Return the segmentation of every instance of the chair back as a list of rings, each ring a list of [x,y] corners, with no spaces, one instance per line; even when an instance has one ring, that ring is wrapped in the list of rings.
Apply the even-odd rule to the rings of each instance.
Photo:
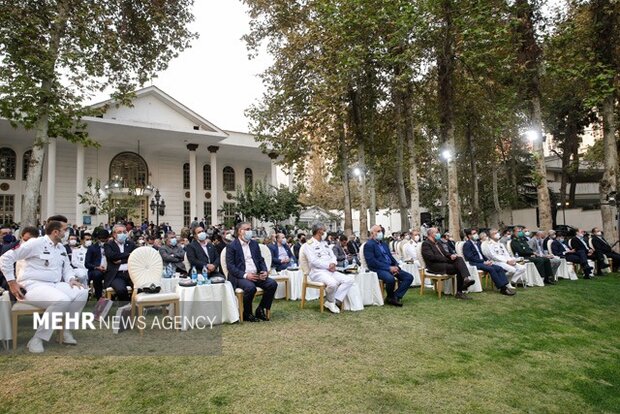
[[[271,252],[267,245],[260,243],[262,244],[259,244],[261,255],[263,258],[265,262],[267,269],[268,272],[270,272],[272,263],[272,257]]]
[[[547,250],[549,254],[554,254],[552,253],[552,249],[553,239],[552,241],[551,239],[547,241]]]
[[[514,257],[514,254],[511,245],[511,241],[513,240],[508,240],[506,244],[506,248],[510,256]]]
[[[299,263],[300,269],[301,269],[304,276],[304,281],[308,276],[310,271],[310,267],[308,259],[306,253],[307,243],[304,243],[301,247],[299,253]]]
[[[422,255],[422,244],[424,243],[420,242],[422,243],[418,243],[417,250],[417,257],[420,263],[420,266],[422,270],[425,270],[426,267],[424,259]]]
[[[368,268],[364,253],[364,248],[366,243],[364,243],[360,246],[359,253],[359,259],[361,264],[364,269],[368,269]]]
[[[590,249],[594,250],[594,247],[592,238],[591,236],[588,240],[588,245]]]
[[[185,253],[183,262],[187,273],[190,273],[191,267],[191,265],[187,257],[187,253]]]
[[[458,256],[463,257],[463,251],[465,242],[463,241],[457,241],[455,247],[456,247],[456,251]]]
[[[399,244],[398,248],[398,252],[401,258],[401,259],[405,260],[405,251],[404,249],[407,244],[411,243],[411,241],[403,241]]]
[[[222,251],[220,257],[220,265],[223,273],[226,279],[228,279],[228,270],[226,260],[226,255],[227,247],[225,247]]]
[[[149,246],[144,246],[136,249],[131,253],[128,259],[128,269],[129,275],[133,283],[135,290],[154,284],[161,287],[161,281],[163,266],[163,262],[161,256],[157,250]]]

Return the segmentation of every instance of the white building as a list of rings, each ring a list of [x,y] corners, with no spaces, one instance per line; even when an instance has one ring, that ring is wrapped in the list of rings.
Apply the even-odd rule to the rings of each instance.
[[[117,106],[110,100],[94,106],[109,106],[103,117],[85,117],[89,135],[101,145],[100,149],[88,148],[70,143],[60,137],[52,139],[47,150],[41,187],[40,217],[44,219],[53,214],[62,214],[68,217],[70,223],[95,225],[113,218],[85,213],[89,206],[79,204],[77,193],[84,193],[88,177],[118,184],[120,188],[145,188],[148,184],[158,189],[165,202],[165,214],[159,222],[169,222],[174,229],[179,229],[194,217],[207,217],[208,223],[222,223],[234,216],[235,210],[233,197],[238,186],[264,179],[273,185],[277,184],[277,168],[273,159],[263,153],[252,135],[233,131],[224,131],[153,85],[137,91],[132,107]],[[20,222],[22,201],[26,183],[27,161],[34,139],[34,132],[22,128],[14,129],[6,119],[0,119],[0,223]],[[130,218],[137,223],[144,219],[155,222],[156,218],[149,208],[152,195],[144,194],[140,206]],[[122,197],[121,193],[110,197]]]

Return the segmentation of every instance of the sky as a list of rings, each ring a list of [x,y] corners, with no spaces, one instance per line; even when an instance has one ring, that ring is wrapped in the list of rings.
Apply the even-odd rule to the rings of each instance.
[[[247,7],[239,0],[196,0],[193,9],[195,21],[191,26],[192,30],[198,32],[200,37],[192,43],[192,47],[184,51],[175,59],[171,61],[167,70],[159,74],[151,83],[222,129],[249,133],[248,121],[243,112],[261,96],[263,89],[262,84],[257,75],[264,71],[272,61],[267,54],[262,54],[253,60],[249,60],[245,42],[240,38],[249,32],[249,17],[246,13]],[[98,95],[92,99],[92,103],[109,99],[109,93]]]

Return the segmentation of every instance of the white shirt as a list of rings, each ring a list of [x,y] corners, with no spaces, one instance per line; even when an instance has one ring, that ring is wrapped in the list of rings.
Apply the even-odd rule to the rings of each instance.
[[[407,261],[407,259],[418,260],[417,255],[418,243],[412,240],[410,241],[405,243],[403,250],[404,254],[404,257]]]
[[[128,271],[128,266],[126,263],[120,265],[118,271]],[[115,242],[119,248],[120,252],[123,253],[124,253],[124,243],[118,243],[115,239]]]
[[[207,262],[210,263],[211,263],[211,259],[209,255],[207,243],[200,243],[201,246],[204,252],[207,257]]]
[[[85,264],[85,258],[87,250],[84,246],[80,246],[78,247],[72,248],[72,252],[71,263],[74,268],[82,269],[86,269]]]
[[[311,238],[305,245],[305,251],[310,267],[310,272],[311,274],[326,270],[328,269],[331,264],[337,264],[337,260],[335,255],[326,241],[318,241],[314,238]]]
[[[278,246],[278,256],[280,260],[288,259],[289,257],[287,252],[284,248],[283,246]]]
[[[73,269],[70,264],[68,256],[65,247],[60,243],[54,245],[48,235],[42,237],[30,239],[27,242],[23,243],[9,255],[8,252],[4,255],[0,257],[0,268],[4,274],[7,281],[15,280],[15,275],[13,264],[17,261],[23,260],[23,271],[18,273],[18,282],[35,281],[57,283],[61,281],[69,282],[69,280],[75,277]]]
[[[501,243],[494,240],[488,240],[482,244],[482,250],[485,256],[490,260],[496,262],[500,262],[505,263],[513,259],[508,252],[504,244]]]
[[[251,254],[251,251],[249,246],[249,242],[247,242],[240,240],[240,241],[244,255],[245,263],[245,271],[244,278],[247,278],[247,274],[252,273],[256,273],[257,269]]]

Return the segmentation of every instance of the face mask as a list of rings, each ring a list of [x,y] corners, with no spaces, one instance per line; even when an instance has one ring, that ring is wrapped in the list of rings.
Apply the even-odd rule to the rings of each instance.
[[[244,234],[244,239],[249,242],[252,238],[253,234],[252,230],[246,230]]]
[[[139,242],[138,242],[140,245],[144,245],[145,241],[144,243],[144,240],[139,240]]]
[[[582,237],[583,239],[583,234],[579,233],[577,233],[577,237],[581,239]]]
[[[73,240],[69,240],[69,245],[71,246],[75,246],[77,245],[77,241],[72,239]]]
[[[85,246],[86,247],[90,247],[92,244],[92,240],[86,240],[84,244]]]
[[[519,231],[518,233],[518,237],[524,237],[524,233],[523,231]]]
[[[417,234],[415,237],[414,235],[414,240],[415,242],[419,242],[420,238],[419,234],[418,236]]]
[[[378,232],[376,236],[376,239],[380,241],[383,240],[384,235],[383,234],[382,232]]]
[[[602,232],[598,231],[600,232],[596,232],[595,235],[599,237],[603,236],[602,235]]]
[[[436,233],[435,238],[435,240],[439,241],[441,239],[441,235],[440,233]]]
[[[127,234],[125,233],[119,233],[121,234],[117,234],[117,241],[121,243],[124,243],[127,239]]]
[[[551,237],[550,235],[551,239],[556,239],[557,236],[556,235],[552,235]]]
[[[69,236],[68,232],[66,230],[63,235],[61,237],[61,242],[64,244],[66,244],[68,240]]]
[[[321,237],[321,238],[324,242],[327,238],[327,234],[328,233],[324,232]]]
[[[493,239],[498,240],[501,238],[499,233],[496,233],[493,237]]]
[[[170,245],[172,246],[176,246],[177,244],[177,240],[178,239],[174,238],[170,240]]]
[[[528,237],[530,237],[531,233],[532,232],[527,231],[526,233],[525,231],[525,236]]]
[[[558,239],[562,244],[564,242],[564,238],[560,238]]]
[[[287,244],[286,240],[282,240],[281,242],[282,246],[286,246]]]
[[[476,241],[480,239],[478,238],[480,238],[478,234],[474,234],[473,236],[472,234],[472,239]]]
[[[405,235],[405,240],[410,240],[411,238],[408,234],[406,237]]]
[[[201,232],[198,234],[198,238],[201,242],[202,241],[206,240],[207,236],[206,232]]]
[[[10,243],[12,243],[14,240],[14,236],[10,234],[6,234],[3,238],[3,242],[7,244]]]

